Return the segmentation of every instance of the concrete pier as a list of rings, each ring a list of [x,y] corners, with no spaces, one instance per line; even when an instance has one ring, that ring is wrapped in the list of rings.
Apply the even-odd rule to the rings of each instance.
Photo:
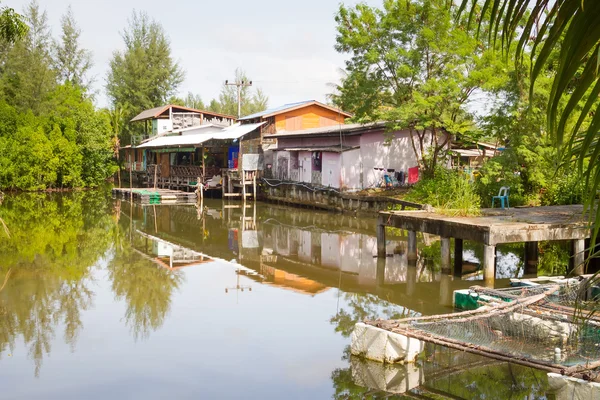
[[[408,230],[408,259],[412,260],[417,258],[416,232],[438,235],[442,238],[442,271],[447,274],[450,269],[450,237],[455,239],[454,254],[454,276],[461,276],[463,240],[467,240],[481,243],[485,246],[482,264],[486,285],[493,285],[495,277],[496,245],[506,243],[526,243],[526,274],[536,274],[539,257],[538,252],[538,242],[545,241],[573,240],[573,254],[574,274],[584,274],[585,249],[584,241],[591,236],[587,217],[583,212],[583,205],[570,205],[568,206],[554,206],[504,209],[483,209],[478,217],[454,217],[434,212],[422,210],[412,211],[398,211],[380,212],[378,224]],[[379,227],[378,238],[385,238],[385,234],[380,234],[384,228]]]
[[[408,259],[409,261],[413,261],[417,260],[417,240],[416,231],[413,231],[409,230],[408,233]]]
[[[539,253],[538,242],[526,242],[525,245],[524,270],[524,274],[529,277],[536,277],[537,275],[539,260]]]
[[[441,270],[442,274],[451,274],[451,263],[450,242],[450,238],[446,238],[442,237],[441,240]]]
[[[572,242],[572,247],[573,269],[573,274],[578,275],[583,275],[585,272],[585,239],[574,239]]]

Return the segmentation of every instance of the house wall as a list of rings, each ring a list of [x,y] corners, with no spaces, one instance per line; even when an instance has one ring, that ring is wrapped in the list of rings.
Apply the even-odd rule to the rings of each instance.
[[[325,109],[316,105],[312,105],[305,107],[280,114],[275,116],[275,126],[277,132],[307,129],[335,125],[339,123],[343,124],[345,117],[331,110]]]
[[[383,131],[363,134],[360,139],[360,148],[363,171],[363,184],[364,188],[378,186],[382,181],[384,172],[376,170],[376,168],[387,170],[392,169],[405,172],[410,168],[418,165],[417,157],[414,152],[408,130],[399,131],[386,134],[391,136],[392,138],[388,145],[386,142],[386,135]]]
[[[311,183],[312,179],[312,153],[307,151],[298,152],[298,172],[299,170],[298,179],[299,182],[304,182]]]
[[[331,187],[336,188],[340,188],[341,184],[340,167],[340,153],[322,152],[322,185]]]
[[[336,146],[340,146],[340,141],[339,136],[332,136],[328,137],[324,137],[286,138],[278,138],[278,148],[305,147],[315,147]],[[352,136],[347,136],[343,137],[343,146],[360,146],[360,135],[354,135]]]
[[[360,149],[355,149],[349,151],[343,152],[341,156],[341,186],[343,190],[357,190],[362,189],[362,162]]]

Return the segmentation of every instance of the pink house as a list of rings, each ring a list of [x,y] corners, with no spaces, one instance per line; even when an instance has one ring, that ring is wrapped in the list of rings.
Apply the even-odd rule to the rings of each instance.
[[[325,186],[347,191],[354,191],[384,185],[384,175],[394,176],[397,180],[405,180],[409,168],[418,167],[417,156],[414,152],[408,129],[387,133],[385,121],[367,124],[349,124],[278,133],[272,136],[277,139],[277,147],[274,153],[271,168],[273,178],[285,181],[301,182],[321,186]]]

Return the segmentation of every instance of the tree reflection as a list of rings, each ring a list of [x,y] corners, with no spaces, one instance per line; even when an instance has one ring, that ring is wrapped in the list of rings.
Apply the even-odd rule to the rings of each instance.
[[[65,341],[74,352],[78,335],[82,331],[81,313],[92,306],[93,292],[88,287],[93,266],[111,245],[109,232],[112,222],[107,207],[108,203],[104,194],[87,192],[64,195],[24,194],[17,196],[7,196],[0,212],[0,216],[10,228],[11,236],[0,241],[0,282],[6,282],[0,293],[0,357],[15,351],[17,338],[21,337],[28,349],[28,353],[35,365],[35,375],[39,377],[44,355],[49,353],[58,328],[62,327]]]
[[[342,359],[348,362],[348,367],[335,369],[331,375],[334,392],[333,398],[341,400],[360,399],[407,398],[437,399],[442,398],[495,399],[547,399],[548,384],[545,372],[530,368],[496,361],[467,353],[454,351],[443,347],[428,346],[425,355],[416,366],[386,365],[358,359],[350,355],[349,345],[344,351]],[[363,387],[357,382],[368,382],[373,387]],[[407,372],[414,368],[418,368],[417,373]],[[388,392],[393,390],[396,394]]]
[[[158,262],[140,250],[145,248],[144,239],[137,235],[130,221],[122,220],[120,224],[116,227],[117,231],[113,233],[115,239],[114,256],[108,266],[109,278],[112,283],[112,289],[117,299],[125,301],[127,307],[125,315],[125,320],[136,340],[148,338],[151,332],[161,327],[170,310],[172,294],[178,289],[183,281],[183,275],[160,266]]]
[[[171,306],[171,297],[174,291],[178,289],[183,279],[180,274],[160,267],[134,253],[133,249],[125,248],[123,252],[118,253],[108,266],[109,278],[112,282],[112,288],[117,299],[126,301],[127,309],[125,315],[125,319],[135,339],[147,338],[151,332],[162,326]]]
[[[342,295],[345,304],[338,311],[334,316],[330,318],[330,323],[335,325],[335,331],[342,334],[345,337],[350,337],[355,324],[366,319],[375,319],[379,318],[388,319],[395,319],[406,318],[416,315],[415,312],[404,307],[388,302],[373,294],[367,293],[345,293]]]

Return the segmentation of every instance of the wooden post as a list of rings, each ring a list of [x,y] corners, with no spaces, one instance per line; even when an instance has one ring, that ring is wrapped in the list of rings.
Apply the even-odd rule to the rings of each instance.
[[[463,257],[463,239],[454,238],[454,277],[462,277]]]
[[[496,247],[492,245],[488,245],[484,244],[483,260],[483,274],[484,286],[490,287],[494,287],[495,275],[495,251]]]
[[[253,178],[253,200],[256,202],[257,189],[256,184],[256,179],[257,171],[254,171]]]
[[[525,245],[524,270],[524,274],[530,277],[537,277],[539,259],[539,255],[538,242],[526,242]]]
[[[158,164],[155,164],[154,179],[154,191],[156,191],[157,187],[157,176]]]
[[[202,147],[201,155],[202,159],[202,181],[203,183],[205,179],[206,181],[205,163],[205,149],[203,145]]]
[[[129,169],[130,175],[130,201],[133,202],[133,190],[132,183],[132,166],[130,162],[130,171]]]
[[[242,192],[242,196],[244,203],[246,200],[246,188],[245,175],[245,171],[242,169],[240,169],[241,175]]]
[[[408,258],[409,262],[417,259],[417,239],[416,232],[414,231],[408,231]]]
[[[441,237],[441,270],[442,274],[451,274],[451,263],[450,242],[450,238]]]
[[[377,254],[378,258],[386,258],[386,243],[385,224],[382,216],[378,217],[377,232]]]
[[[572,273],[577,276],[585,274],[585,239],[576,239],[572,241],[572,249],[571,253],[573,260],[573,268]]]

